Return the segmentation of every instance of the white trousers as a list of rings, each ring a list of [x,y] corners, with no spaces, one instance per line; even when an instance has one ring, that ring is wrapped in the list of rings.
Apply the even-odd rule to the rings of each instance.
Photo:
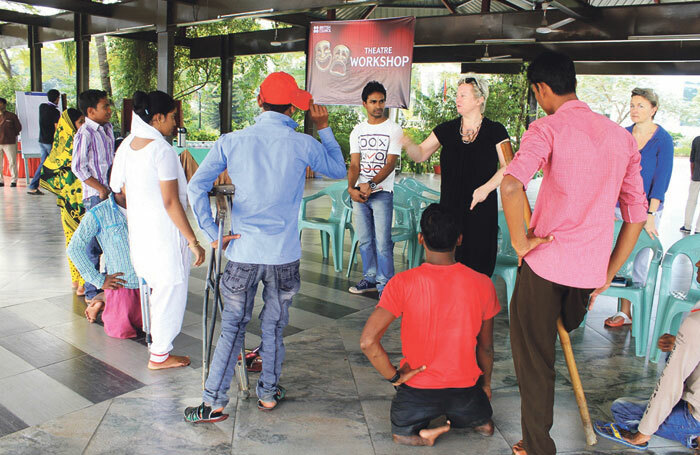
[[[689,192],[686,206],[685,213],[684,227],[689,230],[691,229],[696,208],[697,204],[698,194],[700,191],[700,181],[690,181]],[[700,218],[699,216],[694,232],[700,232]]]
[[[647,248],[638,252],[633,265],[633,282],[639,284],[645,284],[653,253],[651,249]],[[655,214],[655,221],[657,232],[659,228],[663,210],[657,210]],[[619,206],[616,209],[616,220],[622,220],[621,212]]]
[[[17,180],[17,162],[16,158],[17,154],[17,144],[0,144],[0,174],[2,174],[2,170],[4,166],[3,161],[3,155],[8,160],[11,176],[11,182],[16,184]],[[0,175],[0,182],[2,179],[2,175]]]
[[[183,261],[183,268],[185,277],[183,282],[175,285],[152,286],[150,302],[151,328],[152,342],[150,350],[150,360],[155,363],[161,363],[167,359],[173,347],[172,343],[181,330],[187,301],[188,281],[190,266],[190,255],[189,248],[185,245],[182,253]]]

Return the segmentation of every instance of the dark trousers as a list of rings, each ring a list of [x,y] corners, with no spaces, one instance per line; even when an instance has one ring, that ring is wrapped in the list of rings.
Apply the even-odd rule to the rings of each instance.
[[[555,378],[555,345],[557,337],[557,318],[561,316],[566,330],[571,331],[580,325],[586,313],[589,297],[593,289],[581,289],[557,284],[544,279],[535,274],[525,261],[518,271],[511,303],[510,326],[513,359],[521,396],[521,422],[523,439],[528,455],[554,455],[556,451],[555,444],[549,434],[553,421],[554,388]]]
[[[414,388],[402,383],[397,389],[397,393],[392,401],[390,413],[393,434],[409,436],[418,434],[420,430],[427,428],[431,420],[444,415],[450,420],[452,428],[466,428],[480,426],[488,422],[492,415],[492,409],[488,398],[480,385],[476,385],[468,388],[424,389]]]

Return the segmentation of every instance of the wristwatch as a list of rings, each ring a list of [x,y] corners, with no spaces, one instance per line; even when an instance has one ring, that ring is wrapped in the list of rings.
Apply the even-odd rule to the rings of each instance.
[[[377,184],[372,181],[370,181],[369,184],[371,190],[373,191],[377,188]]]
[[[647,211],[647,214],[650,215],[655,215],[656,212],[652,211]]]
[[[401,376],[398,370],[397,368],[396,373],[392,378],[388,379],[389,382],[393,384],[399,380]]]

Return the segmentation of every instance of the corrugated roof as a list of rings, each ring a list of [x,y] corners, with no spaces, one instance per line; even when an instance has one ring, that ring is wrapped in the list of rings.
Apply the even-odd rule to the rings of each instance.
[[[469,0],[456,8],[456,11],[460,14],[481,14],[482,0]],[[515,11],[515,9],[497,1],[492,1],[490,5],[490,12],[506,12]]]

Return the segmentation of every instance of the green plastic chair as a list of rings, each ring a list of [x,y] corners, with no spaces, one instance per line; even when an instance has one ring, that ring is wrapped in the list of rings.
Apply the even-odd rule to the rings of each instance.
[[[627,278],[627,285],[623,287],[610,286],[602,295],[628,299],[632,304],[633,321],[632,326],[632,335],[635,339],[635,354],[639,357],[646,356],[654,294],[657,282],[659,267],[663,254],[663,248],[658,238],[651,239],[645,230],[643,230],[631,254],[615,276]],[[638,254],[645,249],[652,249],[652,257],[645,284],[632,283],[634,261]],[[616,240],[622,226],[623,221],[617,220],[615,224],[615,230],[614,239]]]
[[[343,246],[345,235],[345,230],[349,229],[352,233],[351,214],[343,203],[343,191],[347,192],[347,179],[333,184],[313,195],[304,197],[301,203],[298,221],[298,229],[300,238],[303,229],[311,229],[320,231],[323,258],[329,258],[329,241],[333,251],[333,264],[336,272],[341,272],[343,265]],[[307,203],[324,196],[331,198],[331,211],[328,218],[311,217],[307,216]]]
[[[407,207],[411,208],[413,215],[411,223],[416,233],[420,232],[420,220],[425,209],[428,205],[439,202],[426,197],[414,191],[409,189],[402,185],[394,185],[394,204],[403,207]],[[425,253],[423,248],[418,246],[413,250],[414,258],[408,262],[418,266],[423,262]],[[397,212],[395,226],[406,226],[401,220],[401,214]],[[403,252],[406,253],[406,247]]]
[[[434,198],[427,196],[429,199],[433,199],[434,202],[438,202],[440,198],[440,192],[431,188],[415,179],[410,177],[404,177],[398,184],[422,196],[424,192],[437,197]]]
[[[506,286],[508,315],[510,316],[510,304],[516,280],[518,265],[518,256],[511,244],[510,234],[503,210],[498,212],[498,225],[499,229],[498,240],[498,248],[495,268],[492,276],[500,276],[504,279]]]
[[[700,234],[688,236],[676,242],[667,252],[663,258],[661,267],[662,272],[656,316],[656,321],[654,329],[650,354],[650,361],[657,363],[661,353],[656,343],[659,337],[667,332],[676,335],[680,326],[683,313],[690,311],[700,298],[700,286],[696,280],[698,269],[695,264],[700,258]],[[692,273],[690,289],[685,292],[671,289],[671,279],[673,275],[674,263],[678,256],[687,256],[692,264]]]
[[[395,243],[405,241],[407,246],[407,257],[409,268],[416,267],[415,260],[416,256],[415,251],[419,246],[417,240],[417,233],[415,230],[415,208],[411,207],[407,207],[394,200],[394,225],[391,230],[392,240]],[[356,256],[359,245],[359,237],[356,231],[352,231],[351,246],[350,254],[346,276],[349,278],[353,267],[357,262]],[[352,215],[352,201],[346,188],[342,199],[346,208]]]

